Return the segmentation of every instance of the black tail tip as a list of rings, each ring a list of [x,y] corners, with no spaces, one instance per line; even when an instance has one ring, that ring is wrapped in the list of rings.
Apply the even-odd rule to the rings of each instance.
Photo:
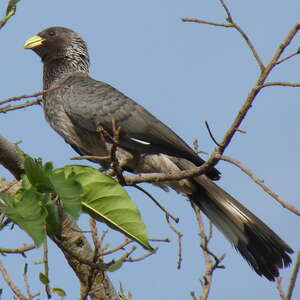
[[[244,241],[239,241],[236,248],[246,260],[258,275],[263,276],[271,281],[275,281],[276,277],[280,276],[279,271],[281,269],[287,267],[292,263],[292,261],[289,255],[294,252],[285,242],[280,239],[277,235],[273,234],[271,239],[270,237],[266,238],[266,235],[253,235],[251,230],[248,227],[246,231],[249,239],[248,243],[242,242]]]

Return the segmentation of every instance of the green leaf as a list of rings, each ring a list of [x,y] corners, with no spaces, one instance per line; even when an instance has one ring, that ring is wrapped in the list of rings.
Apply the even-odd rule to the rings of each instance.
[[[82,205],[82,209],[97,220],[105,223],[112,228],[121,232],[130,238],[136,241],[148,250],[153,251],[153,249],[148,241],[148,236],[146,228],[141,218],[140,213],[135,204],[130,198],[125,189],[110,177],[100,172],[96,169],[87,166],[71,165],[61,169],[67,174],[76,174],[76,180],[81,183],[83,190],[82,196],[83,200]]]
[[[25,190],[29,189],[33,186],[32,185],[29,180],[27,176],[25,175],[23,175],[22,178],[22,189]]]
[[[82,190],[81,184],[76,180],[74,174],[70,174],[67,178],[64,173],[65,172],[59,171],[64,169],[58,169],[53,172],[49,177],[53,187],[54,187],[55,192],[59,195],[60,199],[63,203],[65,211],[70,214],[73,218],[77,219],[79,217],[81,210],[81,204],[82,200],[81,196]]]
[[[53,187],[49,178],[52,169],[51,168],[48,162],[45,166],[45,167],[42,166],[28,155],[25,156],[24,167],[28,180],[39,192],[53,192]]]
[[[65,291],[63,289],[59,288],[57,288],[53,287],[52,289],[54,293],[55,293],[59,296],[61,297],[65,297],[66,295]]]
[[[20,199],[10,196],[8,197],[1,194],[0,197],[5,200],[5,204],[0,203],[0,211],[6,215],[10,219],[28,233],[34,241],[38,247],[44,240],[46,235],[46,219],[47,213],[42,206],[42,200],[45,195],[39,193],[33,188],[32,188],[23,192]]]
[[[39,273],[39,279],[44,285],[48,285],[50,282],[48,278],[45,274],[41,273]]]
[[[122,266],[123,264],[123,260],[125,259],[121,258],[117,260],[113,263],[113,264],[108,267],[108,271],[111,272],[113,272],[119,270]]]
[[[53,163],[51,162],[46,162],[43,167],[46,174],[49,175],[52,173],[53,169]]]
[[[0,193],[0,198],[4,201],[6,205],[10,205],[10,202],[11,204],[14,200],[14,197],[11,195],[3,193]],[[0,204],[0,205],[4,205],[2,204]]]
[[[16,10],[16,4],[21,0],[10,0],[8,4],[5,17],[1,20],[0,21],[0,29],[5,25],[9,18],[13,16],[15,14]]]
[[[47,229],[47,233],[52,236],[58,234],[61,227],[60,223],[59,210],[58,206],[50,199],[44,205],[44,206],[47,211],[46,223]]]

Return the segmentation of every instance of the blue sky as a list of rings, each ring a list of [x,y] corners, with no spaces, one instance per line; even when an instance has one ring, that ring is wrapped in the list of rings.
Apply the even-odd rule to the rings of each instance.
[[[160,0],[146,1],[131,0],[89,1],[52,0],[38,1],[29,0],[19,2],[16,16],[1,30],[1,99],[42,90],[42,64],[34,53],[23,49],[23,43],[27,38],[48,27],[56,25],[69,27],[81,34],[88,43],[91,59],[91,76],[109,83],[140,103],[173,129],[190,144],[197,138],[203,151],[211,152],[214,148],[203,121],[208,121],[216,139],[220,140],[236,114],[259,74],[259,68],[241,36],[235,30],[181,22],[182,17],[196,17],[212,21],[224,22],[225,14],[217,0],[198,1]],[[241,128],[248,134],[237,134],[225,154],[241,161],[276,192],[294,205],[299,207],[299,170],[300,166],[299,149],[300,145],[299,132],[300,88],[271,87],[261,91]],[[191,299],[189,293],[192,289],[197,293],[200,288],[199,280],[204,270],[193,212],[185,199],[173,192],[166,193],[148,185],[144,185],[163,205],[180,218],[178,229],[184,234],[182,270],[176,270],[177,256],[176,238],[167,225],[163,214],[141,193],[129,189],[130,194],[139,207],[151,237],[169,237],[173,243],[159,245],[159,252],[141,263],[129,263],[110,275],[116,287],[122,282],[123,288],[133,294],[133,299]],[[288,0],[284,4],[267,1],[232,1],[227,1],[234,18],[248,33],[265,63],[269,60],[278,46],[292,26],[299,21],[300,2],[295,0]],[[34,157],[42,157],[46,161],[53,161],[56,167],[69,163],[74,152],[49,126],[44,119],[42,109],[38,106],[0,116],[1,133],[12,141],[22,141],[21,148]],[[286,241],[295,250],[300,249],[299,218],[281,207],[236,167],[221,161],[217,167],[223,174],[220,185],[255,213]],[[252,299],[258,295],[264,300],[279,297],[274,284],[256,275],[216,229],[211,247],[216,254],[226,253],[225,270],[216,271],[210,299]],[[76,279],[58,251],[51,244],[50,257],[50,283],[66,290],[69,300],[78,298],[78,285]],[[15,256],[1,258],[23,291],[22,274],[24,262],[32,263],[41,258],[42,252],[38,249],[26,259]],[[278,67],[270,76],[270,80],[299,82],[300,57],[295,57]],[[1,247],[19,246],[31,240],[20,231],[15,229],[2,234]],[[29,268],[33,290],[42,290],[41,286],[36,283],[41,266],[32,264]],[[113,246],[122,239],[119,233],[110,233],[107,241]],[[298,35],[285,54],[295,51],[300,44]],[[11,292],[5,287],[3,299],[12,299]],[[285,286],[291,269],[282,272]],[[81,217],[80,222],[83,228],[87,228],[87,217]],[[293,298],[300,298],[299,281]],[[6,7],[2,1],[0,8],[4,15]],[[0,176],[7,176],[7,172],[0,168]],[[99,230],[107,228],[99,224]]]

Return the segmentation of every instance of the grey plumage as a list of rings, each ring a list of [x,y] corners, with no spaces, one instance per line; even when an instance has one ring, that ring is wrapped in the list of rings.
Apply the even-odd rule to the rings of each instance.
[[[33,49],[41,58],[44,64],[44,90],[60,83],[60,87],[44,94],[43,103],[46,118],[52,127],[56,131],[79,153],[83,155],[107,155],[107,149],[110,145],[99,137],[97,130],[99,125],[112,134],[112,118],[121,128],[120,140],[117,152],[117,157],[122,167],[127,170],[135,173],[164,172],[173,172],[190,169],[200,165],[204,162],[186,143],[169,128],[138,104],[108,84],[92,79],[88,74],[89,58],[85,42],[72,30],[61,27],[53,27],[45,30],[25,42],[25,48]],[[213,167],[206,175],[202,175],[192,179],[160,183],[158,185],[165,189],[170,187],[185,195],[201,209],[208,217],[223,233],[248,262],[258,274],[272,280],[279,275],[278,269],[289,265],[292,261],[287,253],[293,253],[292,249],[261,221],[248,210],[212,181],[219,179],[220,173]]]

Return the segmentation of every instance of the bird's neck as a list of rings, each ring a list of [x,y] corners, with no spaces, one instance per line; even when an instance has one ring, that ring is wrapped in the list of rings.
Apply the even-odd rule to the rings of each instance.
[[[88,74],[89,64],[87,63],[89,62],[82,59],[78,60],[70,59],[70,60],[66,58],[44,63],[43,78],[43,88],[46,89],[50,88],[57,83],[62,80],[74,73],[79,73]]]

